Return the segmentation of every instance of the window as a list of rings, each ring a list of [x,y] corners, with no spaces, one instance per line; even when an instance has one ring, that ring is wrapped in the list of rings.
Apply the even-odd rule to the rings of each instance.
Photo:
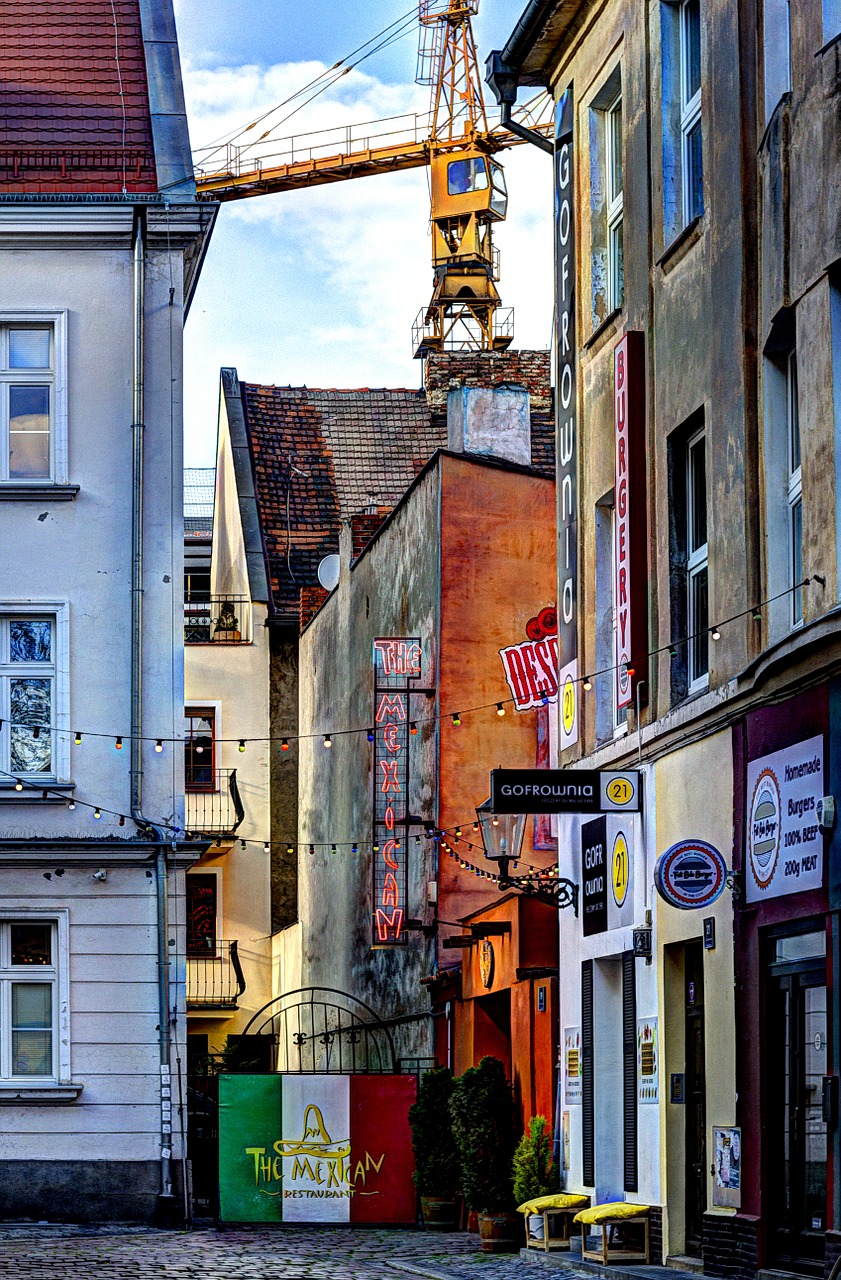
[[[8,920],[0,923],[0,1080],[58,1079],[57,1042],[58,976],[57,959],[58,941],[56,920]]]
[[[191,873],[186,876],[187,920],[187,955],[192,956],[216,955],[217,942],[217,897],[218,877],[212,873]]]
[[[769,122],[782,96],[791,90],[791,28],[789,0],[764,0],[763,15],[763,32],[764,94],[765,124]]]
[[[822,6],[823,26],[823,39],[825,45],[841,33],[841,0],[823,0]]]
[[[607,278],[608,312],[622,308],[624,300],[623,192],[623,157],[622,100],[620,94],[605,112],[606,153],[607,239]]]
[[[594,681],[596,736],[598,742],[606,742],[627,732],[627,708],[619,708],[617,704],[616,656],[615,557],[615,515],[614,494],[611,490],[595,507],[596,563],[596,642],[595,669],[604,673]]]
[[[212,792],[216,790],[215,753],[215,712],[211,709],[188,708],[185,714],[185,788],[187,792]]]
[[[64,313],[22,313],[0,316],[0,483],[33,484],[64,481],[66,477],[66,390],[65,367],[66,328]]]
[[[621,308],[624,302],[623,177],[623,113],[620,66],[616,66],[593,98],[590,107],[590,239],[592,326],[594,332],[615,311]]]
[[[705,435],[702,430],[690,438],[687,447],[686,501],[687,523],[686,541],[687,549],[687,594],[688,678],[689,692],[694,692],[708,685],[709,661],[709,604]]]
[[[488,179],[486,163],[483,157],[458,160],[451,162],[448,166],[448,195],[466,194],[478,190],[486,190],[488,186]]]
[[[802,493],[797,368],[796,350],[792,348],[787,354],[785,367],[786,385],[786,428],[788,527],[790,586],[794,589],[803,579],[802,548]],[[803,622],[802,587],[791,592],[791,625],[796,626]]]
[[[703,212],[703,180],[701,102],[700,0],[682,0],[680,7],[680,58],[681,110],[680,119],[683,184],[683,219],[685,226]]]
[[[684,228],[703,213],[702,65],[700,0],[662,0],[661,7],[662,167],[663,211],[663,239],[666,248]]]
[[[0,767],[7,773],[26,776],[55,776],[54,712],[56,695],[56,619],[52,616],[30,616],[22,613],[0,616]]]

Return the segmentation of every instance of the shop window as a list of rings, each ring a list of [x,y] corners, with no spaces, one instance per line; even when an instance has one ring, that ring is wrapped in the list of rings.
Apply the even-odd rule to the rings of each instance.
[[[701,11],[700,0],[661,0],[661,17],[663,160],[664,240],[666,247],[691,222],[703,213],[703,154]]]
[[[185,713],[185,789],[189,793],[217,791],[215,764],[215,714],[212,709],[202,708],[188,708]]]
[[[609,315],[624,305],[624,209],[623,178],[623,115],[620,70],[617,66],[593,101],[590,114],[591,268],[592,328],[597,329]]]
[[[698,413],[668,441],[668,456],[671,518],[670,526],[671,630],[671,688],[673,704],[707,688],[709,681],[709,586],[707,476],[707,443],[702,413]]]
[[[765,124],[769,122],[781,99],[791,88],[791,25],[790,0],[764,0],[763,15],[764,111]]]

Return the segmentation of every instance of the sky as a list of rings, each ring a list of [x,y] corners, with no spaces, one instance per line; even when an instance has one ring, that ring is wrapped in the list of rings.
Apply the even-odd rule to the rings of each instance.
[[[431,295],[428,173],[422,168],[223,204],[185,330],[185,461],[188,466],[213,466],[220,367],[234,366],[243,381],[310,387],[419,387],[422,364],[412,358],[410,326]],[[410,0],[307,0],[174,0],[193,152],[257,118],[410,11]],[[503,154],[509,193],[509,218],[494,231],[502,262],[500,289],[504,306],[514,306],[515,348],[546,348],[551,336],[551,159],[531,146],[517,146]],[[280,137],[428,110],[430,89],[416,85],[417,23],[409,21],[404,35],[351,71],[277,130]],[[474,24],[481,64],[492,48],[501,48],[525,5],[525,0],[483,0]]]

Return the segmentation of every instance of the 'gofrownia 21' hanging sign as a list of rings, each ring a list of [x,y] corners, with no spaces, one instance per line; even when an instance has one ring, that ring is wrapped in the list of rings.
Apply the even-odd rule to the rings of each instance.
[[[662,898],[672,906],[682,909],[696,909],[706,907],[716,901],[726,886],[728,871],[722,854],[713,846],[703,841],[689,839],[674,844],[661,855],[656,864],[654,875],[656,889]]]

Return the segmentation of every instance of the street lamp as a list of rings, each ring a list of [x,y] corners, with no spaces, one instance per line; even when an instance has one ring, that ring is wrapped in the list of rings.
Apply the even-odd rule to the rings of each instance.
[[[509,864],[519,859],[525,831],[527,814],[497,814],[492,811],[490,798],[476,808],[477,819],[480,826],[486,859],[499,864],[499,889],[510,888]]]

